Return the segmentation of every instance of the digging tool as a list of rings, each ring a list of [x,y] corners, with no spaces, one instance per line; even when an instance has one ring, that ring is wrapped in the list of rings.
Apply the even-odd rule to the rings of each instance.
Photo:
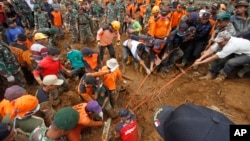
[[[104,122],[104,126],[102,136],[102,141],[108,141],[108,138],[111,121],[111,118],[108,118],[106,122]]]

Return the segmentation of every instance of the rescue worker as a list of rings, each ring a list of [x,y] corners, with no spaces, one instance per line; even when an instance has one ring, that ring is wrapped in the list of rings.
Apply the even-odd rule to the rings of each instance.
[[[85,10],[82,8],[81,7],[78,11],[78,14],[76,16],[76,22],[77,32],[79,33],[80,37],[81,43],[85,44],[87,40],[88,37],[92,43],[95,40],[90,26],[91,22],[90,16],[86,13],[85,14]]]
[[[42,33],[48,37],[48,42],[47,47],[56,47],[57,43],[56,40],[57,42],[55,35],[56,37],[57,32],[57,28],[51,27],[53,28],[43,28],[39,29],[34,33]]]
[[[205,48],[207,46],[205,46],[209,38],[209,34],[212,27],[211,23],[209,21],[210,14],[209,12],[205,12],[205,14],[204,12],[200,21],[199,21],[195,27],[196,27],[196,32],[194,36],[186,50],[184,51],[184,55],[182,59],[182,64],[183,66],[187,65],[188,62],[192,60],[195,60],[200,57],[201,53]]]
[[[8,26],[8,30],[7,28],[5,35],[6,33],[7,40],[9,44],[16,41],[16,38],[18,34],[24,34],[24,29],[22,27],[18,26],[17,26],[15,22],[11,20],[8,20],[7,22]]]
[[[34,78],[31,71],[33,70],[32,62],[31,58],[31,54],[30,50],[26,47],[25,43],[27,39],[25,35],[24,34],[20,34],[18,35],[17,36],[17,41],[13,43],[10,44],[9,47],[11,51],[15,56],[20,64],[22,72],[23,72],[25,80],[28,85],[32,85],[34,81]]]
[[[117,44],[119,47],[120,43],[120,36],[119,32],[120,26],[120,22],[118,21],[113,21],[108,25],[103,27],[98,30],[96,38],[98,47],[99,47],[100,57],[101,61],[103,61],[104,51],[105,48],[109,48],[108,49],[110,56],[110,58],[116,58],[115,52],[113,44],[113,40],[116,35],[117,37]]]
[[[144,24],[149,23],[149,20],[153,13],[156,13],[157,10],[155,10],[151,9],[155,6],[154,3],[155,5],[155,0],[150,0],[150,5],[148,5],[145,12],[144,23]],[[159,10],[158,13],[160,10],[159,8]]]
[[[56,36],[60,38],[63,38],[64,34],[63,28],[61,27],[63,27],[63,23],[62,14],[60,10],[59,11],[59,7],[55,6],[54,5],[53,10],[51,13],[52,17],[52,26],[57,29],[57,33]]]
[[[206,51],[200,58],[195,61],[194,65],[197,65],[207,63],[214,61],[215,61],[212,65],[210,70],[208,74],[210,74],[208,78],[209,79],[216,77],[216,82],[220,82],[226,79],[227,77],[235,67],[242,66],[250,63],[249,59],[250,57],[249,52],[250,54],[250,41],[246,39],[241,38],[233,37],[226,31],[224,31],[219,33],[215,39],[216,44],[215,44]],[[236,56],[233,55],[236,54],[240,54]]]
[[[81,78],[84,73],[85,73],[85,68],[84,70],[85,64],[83,62],[83,58],[81,52],[75,49],[74,49],[69,45],[65,45],[65,49],[67,50],[67,57],[68,61],[64,64],[68,65],[66,64],[70,63],[72,67],[72,69],[71,67],[72,71],[71,75],[76,77]]]
[[[119,33],[122,34],[123,33],[126,26],[126,24],[124,20],[126,13],[126,4],[125,0],[119,0],[121,1],[117,2],[117,4],[119,8],[119,12],[117,13],[119,13],[118,20],[120,23],[121,27]]]
[[[83,58],[82,57],[83,61],[83,62],[85,65],[85,71],[88,72],[96,72],[100,69],[102,65],[101,64],[100,56],[99,53],[94,51],[88,47],[84,47],[81,51]]]
[[[116,105],[118,97],[117,88],[117,79],[125,84],[127,83],[122,77],[121,71],[120,71],[118,62],[117,61],[115,58],[112,58],[106,61],[106,66],[101,67],[103,68],[98,72],[90,73],[85,74],[88,76],[92,76],[96,77],[97,76],[101,76],[103,80],[103,84],[107,87],[110,93],[111,106],[112,105],[114,107]]]
[[[77,111],[78,112],[80,117],[79,118],[77,125],[72,129],[69,131],[67,135],[66,135],[68,140],[76,141],[80,141],[80,138],[81,130],[85,128],[92,127],[99,127],[103,125],[103,120],[102,122],[103,116],[103,114],[102,109],[97,102],[97,101],[92,100],[87,103],[81,103],[77,105],[73,106],[73,109]],[[101,119],[96,120],[92,118],[90,118],[94,116],[97,119],[98,116]]]
[[[144,68],[146,73],[149,75],[151,73],[150,69],[146,66],[145,59],[146,54],[147,54],[146,50],[146,46],[142,43],[135,40],[133,40],[129,39],[129,40],[124,41],[123,46],[123,51],[122,49],[123,55],[123,62],[122,60],[123,70],[124,68],[123,72],[125,72],[125,65],[129,55],[132,54],[134,60],[135,66],[135,70],[138,71],[139,69],[139,65],[140,65]]]
[[[60,86],[63,84],[64,80],[60,79],[58,79],[56,75],[48,75],[44,77],[42,82],[42,86],[40,86],[37,90],[35,95],[37,98],[39,102],[40,106],[40,111],[43,115],[42,116],[45,121],[46,126],[47,125],[51,125],[55,112],[53,106],[58,106],[59,102],[60,104],[59,94],[57,90],[56,90],[58,86]]]
[[[155,19],[155,23],[151,26],[153,26],[152,29],[152,37],[160,39],[164,39],[164,38],[168,37],[169,34],[171,30],[171,24],[170,24],[171,22],[168,16],[167,16],[169,12],[167,9],[163,9],[162,11],[161,9],[161,14],[156,18]]]
[[[23,76],[22,77],[21,67],[16,58],[11,52],[9,48],[8,47],[1,44],[0,47],[0,62],[1,60],[0,67],[0,74],[3,79],[6,82],[7,79],[7,84],[10,85],[16,84],[17,85],[24,86],[25,84]],[[4,86],[4,81],[2,84],[3,88]]]
[[[13,128],[16,133],[16,137],[15,140],[28,140],[29,136],[34,129],[38,126],[44,126],[44,120],[40,118],[33,115],[39,110],[40,106],[36,97],[31,95],[24,95],[16,99],[14,103],[12,103],[11,112],[12,113],[7,113],[7,114],[2,120],[3,123],[7,123],[14,126],[13,127]],[[14,101],[13,99],[12,102]]]
[[[218,16],[219,17],[221,15],[227,13],[225,11],[220,9],[220,4],[216,2],[212,4],[210,12],[211,12],[211,17],[214,17],[212,18],[216,20]]]
[[[96,84],[96,80],[95,77],[89,76],[83,76],[80,81],[78,87],[78,93],[80,97],[84,102],[88,102],[92,100],[94,100],[93,97],[95,89]]]
[[[55,75],[64,80],[64,82],[62,86],[62,89],[65,91],[69,90],[68,89],[68,84],[65,80],[66,80],[60,71],[60,70],[64,72],[69,75],[71,74],[71,71],[66,69],[61,63],[60,60],[60,51],[58,49],[54,48],[49,48],[48,51],[48,56],[46,57],[38,63],[37,67],[33,72],[33,74],[35,78],[39,85],[43,85],[42,84],[41,76],[44,77],[47,75]]]
[[[117,5],[115,0],[110,0],[110,1],[107,5],[105,10],[105,14],[104,16],[106,20],[105,20],[107,24],[108,24],[114,21],[116,21],[120,18],[117,16],[121,15],[119,13],[119,9],[118,5]]]
[[[63,133],[68,132],[76,126],[80,117],[79,113],[74,109],[70,107],[65,107],[61,109],[56,113],[51,126],[49,128],[45,126],[38,126],[38,127],[34,129],[29,138],[29,141],[52,141],[57,140],[64,141],[66,140]]]
[[[35,43],[31,46],[30,51],[31,49],[32,56],[34,59],[36,63],[38,63],[44,58],[48,55],[48,48],[46,47],[48,43],[48,37],[42,33],[36,33],[34,36]]]
[[[51,19],[49,17],[47,12],[43,11],[42,10],[40,5],[34,5],[34,18],[35,30],[37,30],[43,28],[49,28],[49,23],[51,23]]]
[[[66,29],[68,32],[70,28],[71,33],[71,37],[74,44],[75,43],[78,41],[78,35],[76,27],[76,19],[77,11],[74,9],[73,9],[71,4],[69,3],[67,3],[66,6],[67,10],[68,10],[66,14],[66,20],[65,18],[66,24]]]
[[[140,35],[141,33],[142,27],[138,21],[134,20],[131,16],[132,15],[126,15],[125,17],[125,21],[128,25],[127,32],[128,35],[133,35],[131,34]]]
[[[250,38],[250,32],[249,27],[250,29],[250,25],[249,21],[250,17],[248,13],[248,9],[249,3],[243,0],[239,0],[241,1],[236,2],[235,6],[236,10],[234,15],[232,16],[230,20],[234,26],[236,31],[236,35],[237,37],[241,37],[249,40]],[[250,71],[250,67],[248,66],[242,69],[242,70],[238,72],[238,76],[241,77],[243,77],[245,73],[249,72]]]
[[[127,109],[123,108],[121,108],[119,112],[119,116],[121,117],[121,121],[120,122],[116,127],[115,138],[121,139],[123,141],[139,141],[140,139],[139,133],[138,130],[138,126],[136,120],[135,114],[131,111]]]
[[[98,3],[98,0],[94,0],[92,1],[91,2],[91,7],[90,11],[89,16],[91,19],[91,26],[93,33],[96,33],[100,26],[100,25],[104,24],[103,17],[104,13],[104,9],[103,9],[101,4]]]
[[[115,118],[116,116],[114,110],[114,109],[111,104],[110,99],[110,92],[108,88],[104,83],[103,85],[103,81],[102,78],[98,77],[97,76],[97,81],[96,90],[95,88],[93,99],[97,101],[98,103],[102,108],[104,112],[104,113],[108,115],[108,117]]]
[[[180,23],[181,18],[184,16],[184,11],[182,6],[180,5],[182,4],[178,4],[176,10],[172,12],[171,21],[171,30],[174,30],[176,27],[177,29],[177,27]]]

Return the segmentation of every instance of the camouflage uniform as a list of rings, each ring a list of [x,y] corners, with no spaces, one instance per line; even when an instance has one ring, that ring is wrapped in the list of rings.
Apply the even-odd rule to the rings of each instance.
[[[123,33],[123,29],[124,29],[126,23],[124,22],[124,18],[126,14],[126,2],[124,1],[120,2],[117,3],[119,10],[118,20],[120,21],[121,27],[119,32],[120,32],[121,35]]]
[[[78,28],[80,36],[82,43],[86,43],[87,37],[89,37],[91,41],[94,41],[94,37],[91,30],[90,26],[91,20],[89,16],[88,14],[87,16],[87,14],[83,12],[84,13],[78,13],[76,17],[76,21],[78,25]]]
[[[42,118],[35,116],[29,116],[23,119],[18,119],[18,118],[13,121],[10,118],[10,114],[7,114],[2,120],[3,123],[7,123],[13,125],[15,125],[16,134],[15,139],[17,141],[25,141],[29,140],[29,137],[33,130],[37,128],[35,127],[41,126],[45,126],[44,121]],[[15,124],[14,123],[15,121]]]
[[[108,3],[107,8],[106,6],[105,17],[107,21],[106,23],[111,23],[113,21],[118,20],[120,14],[119,13],[119,8],[117,4],[116,3],[112,4],[113,3]]]
[[[47,13],[47,12],[42,11],[40,12],[34,12],[34,23],[36,28],[38,29],[45,28],[49,28],[49,26],[48,22],[50,22],[50,19]]]
[[[78,14],[76,10],[74,9],[71,10],[73,11],[67,11],[66,16],[66,24],[70,26],[71,33],[72,39],[73,42],[77,42],[78,38],[77,30],[75,24],[76,26],[76,15]]]
[[[152,14],[151,10],[152,12],[152,6],[150,5],[148,5],[146,9],[145,16],[143,23],[147,24]]]
[[[7,79],[7,77],[12,76],[10,75],[14,76],[15,80],[15,81],[10,83],[10,85],[14,85],[13,84],[24,86],[25,82],[25,79],[24,79],[22,74],[20,65],[15,57],[11,52],[8,47],[3,45],[4,44],[0,44],[0,76],[1,76]],[[5,82],[0,82],[3,83]]]
[[[71,5],[73,9],[78,10],[79,8],[79,7],[78,3],[74,1],[75,2],[69,2]]]
[[[93,32],[96,33],[97,31],[103,23],[102,19],[103,17],[103,9],[101,5],[97,2],[96,1],[92,1],[91,3],[90,16],[92,20],[91,21],[91,27]]]
[[[49,128],[44,126],[40,126],[36,128],[31,134],[29,138],[29,141],[67,141],[65,137],[60,137],[59,139],[55,140],[50,139],[46,137],[46,132]]]
[[[34,18],[32,14],[32,11],[29,6],[26,2],[25,0],[11,0],[14,8],[15,12],[21,15],[21,20],[22,24],[24,27],[28,27],[29,28],[34,27]]]

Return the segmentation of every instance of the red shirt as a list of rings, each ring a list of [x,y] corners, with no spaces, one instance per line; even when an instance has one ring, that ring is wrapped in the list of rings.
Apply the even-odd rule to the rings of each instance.
[[[121,125],[124,127],[120,130],[120,137],[122,141],[138,141],[140,140],[137,127],[137,123],[135,119],[133,119],[129,124],[125,124]]]
[[[52,60],[50,56],[45,57],[43,60],[42,59],[39,63],[37,68],[33,73],[35,77],[39,77],[40,73],[43,77],[47,75],[51,75],[53,74],[58,76],[59,72],[59,71],[63,66],[61,64],[60,60],[55,60],[57,61]]]

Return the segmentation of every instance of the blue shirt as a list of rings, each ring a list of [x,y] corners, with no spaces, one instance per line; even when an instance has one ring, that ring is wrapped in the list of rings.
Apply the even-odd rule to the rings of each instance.
[[[10,43],[15,42],[16,42],[16,39],[17,35],[22,34],[24,34],[24,29],[22,27],[18,26],[14,27],[16,28],[8,28],[6,32],[7,41]]]
[[[85,66],[82,59],[82,55],[80,51],[73,49],[72,51],[67,53],[67,57],[68,59],[72,64],[72,68],[74,69],[80,67],[84,67]]]

